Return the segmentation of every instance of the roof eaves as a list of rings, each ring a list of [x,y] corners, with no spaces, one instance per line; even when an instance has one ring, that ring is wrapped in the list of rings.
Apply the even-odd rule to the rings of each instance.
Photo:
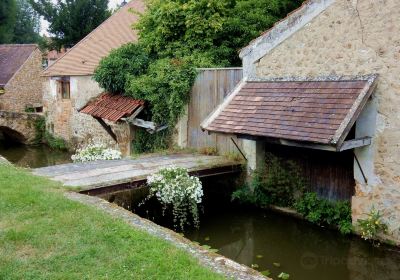
[[[350,110],[336,132],[334,136],[330,142],[338,147],[340,147],[345,139],[351,128],[360,115],[362,110],[367,102],[369,98],[375,89],[377,85],[378,74],[372,74],[374,75],[364,76],[361,79],[359,76],[358,80],[366,80],[367,83],[353,104]]]
[[[276,23],[273,27],[262,34],[262,35],[250,42],[250,44],[242,49],[239,54],[240,58],[250,56],[251,63],[253,63],[261,58],[285,40],[287,39],[328,8],[335,0],[307,0],[299,8],[290,13],[287,17]]]
[[[4,85],[0,85],[0,86],[5,87],[9,84],[19,72],[24,66],[27,62],[32,57],[36,50],[40,49],[39,48],[37,44],[25,44],[27,45],[36,47],[32,50],[32,51],[29,56],[15,72],[9,80]],[[12,46],[22,46],[24,45],[17,44],[15,45],[9,45]]]

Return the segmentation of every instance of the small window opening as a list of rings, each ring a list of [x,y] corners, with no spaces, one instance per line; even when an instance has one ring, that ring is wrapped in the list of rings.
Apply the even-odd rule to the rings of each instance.
[[[58,81],[58,88],[62,99],[70,99],[70,82],[69,78],[64,78]]]

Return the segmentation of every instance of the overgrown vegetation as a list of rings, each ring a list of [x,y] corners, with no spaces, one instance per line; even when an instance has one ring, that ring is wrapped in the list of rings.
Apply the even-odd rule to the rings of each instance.
[[[35,145],[44,144],[48,145],[51,148],[57,150],[68,150],[68,146],[66,142],[63,138],[55,136],[49,132],[46,128],[46,121],[44,117],[43,118],[39,118],[35,121],[34,125],[35,129],[35,136],[34,143]]]
[[[388,228],[387,224],[382,220],[382,216],[380,212],[374,208],[372,208],[366,219],[358,219],[357,223],[360,229],[361,233],[361,237],[366,240],[370,240],[374,245],[378,246],[381,244],[377,241],[379,234],[387,234]]]
[[[350,203],[346,201],[331,201],[321,198],[314,192],[310,192],[307,184],[301,174],[298,166],[293,161],[285,161],[269,154],[266,161],[267,168],[262,168],[256,171],[252,178],[251,183],[239,189],[232,194],[232,199],[244,204],[253,205],[260,207],[276,206],[293,208],[306,219],[313,223],[324,226],[337,227],[342,234],[348,234],[352,232],[351,207]]]
[[[40,177],[33,176],[27,171],[8,165],[0,165],[0,279],[186,279],[225,279],[221,275],[217,275],[201,265],[187,253],[165,241],[150,235],[129,225],[123,221],[94,208],[70,200],[66,198],[60,184]]]
[[[313,223],[320,225],[325,225],[333,227],[337,227],[342,234],[347,234],[351,233],[353,229],[351,219],[351,206],[349,202],[345,201],[340,201],[334,202],[326,199],[320,198],[318,196],[315,192],[305,193],[305,194],[295,202],[294,207],[298,213],[302,214],[307,220]]]
[[[37,145],[42,144],[43,142],[44,137],[46,129],[45,117],[41,118],[39,118],[35,121],[34,125],[35,129],[35,135],[34,144]]]
[[[58,150],[68,150],[68,146],[66,142],[63,138],[55,136],[46,130],[44,134],[44,140],[43,138],[44,143],[48,145],[50,148]]]
[[[141,16],[140,22],[135,26],[139,32],[139,41],[137,45],[129,44],[113,52],[107,57],[102,60],[94,75],[94,79],[108,91],[116,93],[122,93],[147,102],[147,108],[143,115],[146,120],[150,120],[160,125],[168,125],[168,129],[157,135],[151,135],[142,130],[138,135],[134,145],[135,152],[151,152],[170,147],[175,125],[189,99],[189,93],[195,79],[197,67],[220,67],[239,65],[238,50],[248,44],[251,40],[270,27],[274,23],[300,4],[301,0],[206,0],[149,0],[147,12]]]

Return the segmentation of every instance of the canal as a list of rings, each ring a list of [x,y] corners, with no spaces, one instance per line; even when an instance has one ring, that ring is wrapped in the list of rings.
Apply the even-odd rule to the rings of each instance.
[[[188,229],[183,235],[188,239],[216,250],[220,254],[260,271],[275,279],[282,272],[289,273],[290,279],[301,280],[396,280],[400,279],[400,249],[383,245],[376,247],[356,236],[344,236],[336,231],[319,227],[299,219],[275,212],[245,207],[231,203],[229,193],[232,189],[225,189],[224,193],[219,186],[221,180],[209,180],[203,180],[205,195],[201,210],[200,229]],[[100,196],[160,225],[173,229],[171,216],[162,216],[162,209],[156,200],[151,200],[139,207],[140,203],[146,195],[147,190],[143,188],[138,190],[102,195]]]
[[[0,139],[0,154],[9,161],[14,164],[21,167],[30,168],[35,168],[48,166],[72,162],[71,159],[71,155],[67,152],[63,151],[53,150],[48,147],[44,145],[34,146],[28,146],[20,144],[13,142],[7,142]]]

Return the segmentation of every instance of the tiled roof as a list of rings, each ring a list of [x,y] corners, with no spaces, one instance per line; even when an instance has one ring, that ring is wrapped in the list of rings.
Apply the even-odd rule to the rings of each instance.
[[[43,72],[43,76],[69,76],[92,75],[95,69],[103,57],[107,56],[112,49],[115,49],[127,43],[138,41],[137,32],[132,29],[132,24],[138,21],[139,16],[129,10],[131,10],[142,13],[145,9],[145,5],[143,0],[132,0],[116,12],[108,19],[99,26],[78,43],[65,54]]]
[[[7,44],[3,45],[0,45],[0,85],[3,86],[8,83],[8,82],[25,62],[29,58],[33,51],[37,50],[37,45],[31,44]]]
[[[144,105],[143,101],[120,95],[107,93],[104,93],[88,104],[82,109],[79,111],[82,113],[88,114],[94,117],[98,117],[104,119],[115,122],[119,120],[124,117],[127,117],[131,115],[137,110]]]
[[[242,81],[233,93],[226,98],[222,105],[210,115],[208,119],[203,122],[202,128],[212,132],[218,132],[265,137],[325,144],[336,144],[351,127],[363,108],[375,85],[376,75],[350,80],[345,79],[331,80],[297,81]]]

